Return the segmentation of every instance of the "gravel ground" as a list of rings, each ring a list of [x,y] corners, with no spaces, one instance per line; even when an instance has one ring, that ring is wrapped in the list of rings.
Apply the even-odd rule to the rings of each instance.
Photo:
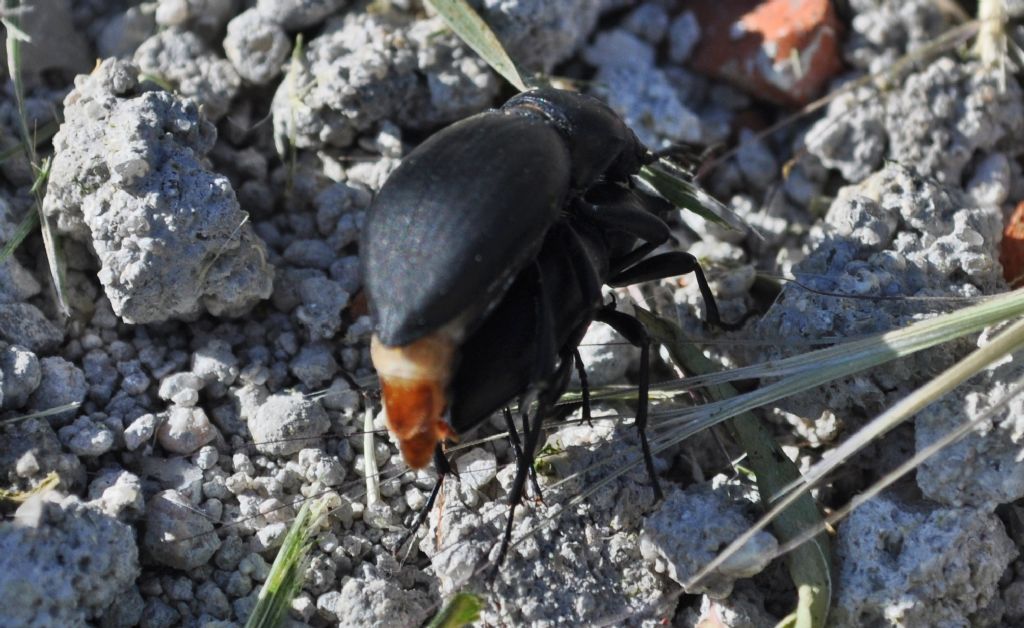
[[[666,497],[657,505],[640,459],[631,404],[595,403],[593,426],[570,421],[547,431],[538,476],[544,500],[529,499],[516,513],[514,545],[494,581],[486,579],[504,525],[514,469],[510,446],[501,438],[452,450],[459,481],[447,481],[425,525],[406,548],[398,544],[435,483],[434,471],[408,471],[378,414],[364,436],[364,399],[353,384],[374,385],[357,244],[370,200],[405,153],[439,127],[502,102],[512,90],[417,0],[160,0],[156,2],[40,0],[24,19],[26,107],[32,129],[60,124],[41,151],[53,159],[42,212],[61,238],[71,316],[57,310],[40,237],[34,234],[0,268],[0,475],[4,489],[28,491],[56,472],[60,484],[19,504],[0,503],[0,596],[5,626],[227,626],[244,624],[290,522],[304,500],[323,496],[333,509],[316,537],[306,581],[289,614],[292,626],[420,625],[458,590],[483,593],[485,625],[773,625],[794,608],[795,597],[782,561],[767,560],[779,541],[764,532],[694,589],[680,587],[760,513],[756,488],[728,465],[739,451],[720,434],[701,434],[655,459]],[[623,304],[640,295],[676,315],[687,334],[718,337],[710,353],[730,366],[789,355],[807,342],[883,331],[1007,289],[998,252],[1006,217],[1024,197],[1024,94],[1016,80],[956,51],[921,59],[888,76],[884,87],[852,83],[935,39],[956,22],[929,0],[849,0],[840,14],[817,15],[793,54],[808,54],[805,71],[751,57],[707,33],[736,32],[705,15],[717,3],[658,0],[474,0],[516,61],[529,70],[570,79],[609,102],[653,149],[680,142],[741,146],[703,179],[706,187],[759,232],[745,235],[681,214],[672,226],[679,246],[702,258],[726,321],[755,315],[730,336],[707,331],[697,284],[672,280],[617,295]],[[1024,402],[1017,400],[965,439],[856,512],[836,529],[831,626],[1016,626],[1024,622],[1024,525]],[[827,386],[763,412],[780,442],[803,467],[819,460],[858,427],[988,338],[984,333]],[[816,494],[826,507],[837,507],[903,460],[993,404],[1023,375],[1017,360],[990,369],[870,447]],[[625,383],[634,377],[639,353],[596,324],[581,347],[592,386]],[[0,162],[0,241],[7,242],[32,204],[32,169],[19,151]],[[823,109],[760,139],[754,133],[793,111],[793,95],[849,87]],[[16,144],[17,108],[7,83],[0,95],[0,150]],[[497,416],[463,440],[499,434],[505,423]],[[370,457],[379,471],[378,497],[365,494]],[[772,288],[762,274],[796,277],[801,283]],[[68,404],[80,405],[42,418],[9,420]]]

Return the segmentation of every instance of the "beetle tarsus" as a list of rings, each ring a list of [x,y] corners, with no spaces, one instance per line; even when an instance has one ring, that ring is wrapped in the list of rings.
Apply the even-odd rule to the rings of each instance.
[[[589,427],[593,428],[591,409],[590,390],[584,362],[577,346],[573,351],[573,357],[580,383],[581,393],[582,413],[582,417]]]

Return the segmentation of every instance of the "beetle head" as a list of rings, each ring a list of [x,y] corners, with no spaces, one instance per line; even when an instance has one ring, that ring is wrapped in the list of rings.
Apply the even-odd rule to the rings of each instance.
[[[559,131],[570,151],[572,187],[577,190],[587,189],[602,176],[609,180],[622,181],[639,171],[642,166],[653,161],[654,157],[619,116],[606,104],[597,98],[584,94],[551,88],[543,88],[522,93],[508,100],[501,109],[509,113],[540,116]]]

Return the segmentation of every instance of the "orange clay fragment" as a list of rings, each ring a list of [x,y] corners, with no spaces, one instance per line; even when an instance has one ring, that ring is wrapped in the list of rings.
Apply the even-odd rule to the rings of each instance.
[[[449,439],[456,440],[456,435],[442,416],[447,406],[446,391],[450,378],[455,343],[448,337],[440,333],[426,337],[404,346],[388,347],[382,344],[375,335],[371,342],[371,358],[380,378],[388,428],[398,439],[404,460],[412,468],[422,468],[429,463],[437,443]]]
[[[1000,258],[1003,268],[1005,280],[1014,288],[1020,287],[1024,281],[1024,200],[1017,206],[1004,227]]]

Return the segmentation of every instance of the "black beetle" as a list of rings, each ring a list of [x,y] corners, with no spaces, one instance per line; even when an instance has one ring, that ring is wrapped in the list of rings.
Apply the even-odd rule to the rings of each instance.
[[[448,469],[440,444],[476,426],[496,410],[516,399],[539,402],[531,425],[524,412],[524,440],[521,444],[509,419],[519,469],[509,496],[512,510],[520,500],[544,414],[564,391],[573,362],[583,372],[576,347],[592,320],[606,321],[643,350],[637,423],[656,496],[661,497],[646,439],[648,337],[638,321],[603,304],[601,287],[695,272],[706,306],[708,322],[721,322],[704,274],[692,255],[676,252],[646,257],[669,238],[669,229],[660,215],[672,208],[664,201],[634,189],[630,178],[658,157],[644,146],[617,114],[595,97],[549,88],[520,93],[498,109],[471,116],[436,133],[411,152],[390,176],[371,205],[361,243],[363,274],[375,327],[370,351],[380,379],[389,428],[399,441],[404,458],[411,467],[424,467],[434,455],[441,478]],[[504,552],[512,528],[508,526],[500,557]],[[422,515],[432,506],[433,494]]]

